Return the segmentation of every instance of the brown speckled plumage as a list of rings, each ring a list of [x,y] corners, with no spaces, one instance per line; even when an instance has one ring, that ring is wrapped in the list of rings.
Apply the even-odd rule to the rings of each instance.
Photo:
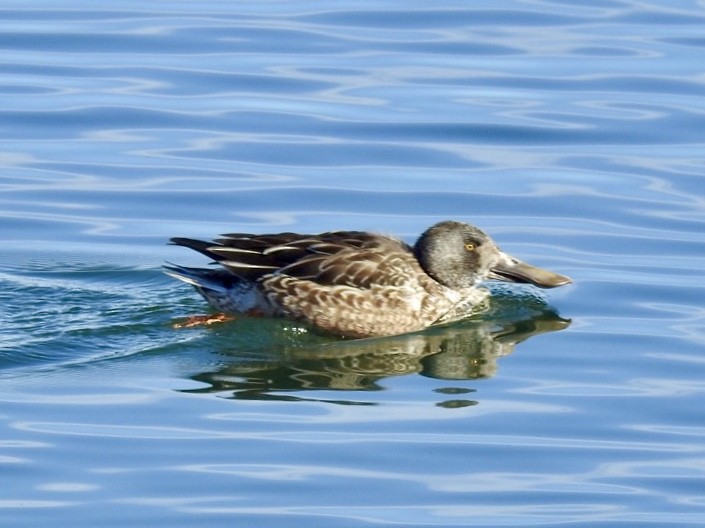
[[[172,243],[193,249],[215,260],[221,267],[214,269],[187,268],[174,265],[165,266],[167,273],[194,286],[217,309],[232,313],[254,313],[303,320],[315,327],[336,335],[355,338],[397,334],[420,330],[431,325],[467,316],[488,294],[475,284],[486,278],[529,281],[546,288],[570,282],[568,278],[529,266],[506,255],[479,229],[456,222],[442,222],[426,231],[414,247],[392,237],[356,231],[332,232],[313,235],[286,233],[265,235],[229,234],[210,242],[174,237]],[[522,266],[523,273],[506,271],[515,265]]]

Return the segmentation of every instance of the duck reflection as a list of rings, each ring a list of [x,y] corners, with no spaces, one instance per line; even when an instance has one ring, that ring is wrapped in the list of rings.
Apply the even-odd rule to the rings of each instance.
[[[497,360],[512,353],[516,345],[535,335],[562,330],[571,323],[545,306],[540,310],[526,311],[501,320],[468,320],[450,325],[435,327],[420,333],[389,337],[346,341],[330,340],[314,336],[295,326],[283,325],[268,328],[260,337],[269,339],[265,350],[243,357],[242,349],[228,352],[230,359],[217,369],[192,376],[193,380],[205,383],[206,387],[185,391],[192,393],[221,393],[228,398],[253,399],[300,400],[302,395],[286,395],[289,391],[318,390],[372,391],[381,389],[380,380],[389,377],[413,374],[444,380],[466,380],[492,377],[498,372]],[[448,405],[466,405],[474,403],[468,400],[455,400]]]

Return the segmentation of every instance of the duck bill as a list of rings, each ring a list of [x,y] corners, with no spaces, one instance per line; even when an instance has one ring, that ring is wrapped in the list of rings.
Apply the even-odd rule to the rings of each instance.
[[[529,283],[542,288],[552,288],[557,287],[571,283],[572,281],[569,277],[530,265],[506,254],[502,253],[499,260],[496,265],[492,267],[489,276],[490,279],[512,282],[525,283]]]

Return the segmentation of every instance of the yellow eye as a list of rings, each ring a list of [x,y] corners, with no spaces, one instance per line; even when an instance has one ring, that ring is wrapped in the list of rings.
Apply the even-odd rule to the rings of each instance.
[[[466,242],[465,247],[466,250],[471,252],[475,250],[476,248],[475,244],[471,243],[467,243]]]

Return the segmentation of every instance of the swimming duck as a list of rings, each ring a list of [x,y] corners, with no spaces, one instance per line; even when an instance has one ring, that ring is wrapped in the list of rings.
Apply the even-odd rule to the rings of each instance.
[[[432,325],[453,321],[471,315],[490,293],[478,283],[489,280],[530,283],[543,288],[551,288],[571,283],[569,277],[529,265],[503,252],[483,231],[471,225],[454,221],[444,221],[429,228],[420,236],[413,247],[398,239],[385,235],[356,231],[327,232],[315,235],[288,233],[258,235],[237,233],[225,234],[211,242],[187,238],[172,238],[171,243],[198,251],[219,264],[218,268],[192,268],[171,264],[164,266],[167,274],[192,285],[216,309],[226,313],[285,317],[303,321],[320,330],[343,337],[359,338],[400,334],[420,330]]]

